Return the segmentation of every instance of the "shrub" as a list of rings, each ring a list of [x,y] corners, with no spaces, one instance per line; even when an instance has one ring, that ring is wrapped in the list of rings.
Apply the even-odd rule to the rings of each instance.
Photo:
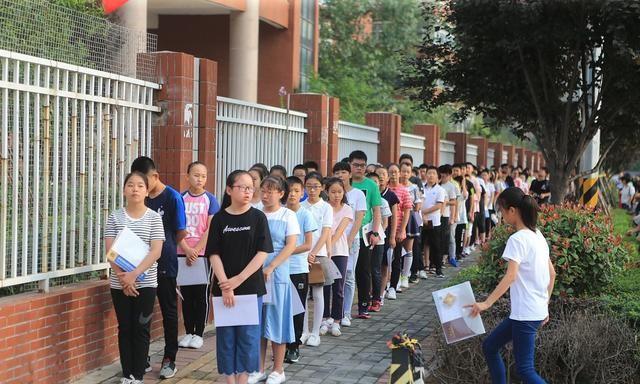
[[[626,322],[608,315],[610,313],[593,299],[555,299],[550,306],[550,322],[539,330],[536,348],[536,369],[547,382],[557,384],[572,383],[590,384],[639,383],[638,369],[640,365],[638,358],[638,343],[633,331]],[[488,370],[482,353],[481,344],[486,336],[474,338],[451,345],[446,345],[444,337],[439,333],[436,342],[437,369],[431,373],[435,379],[442,383],[476,384],[490,382]],[[483,320],[488,333],[509,315],[509,300],[501,299],[488,311],[483,314]],[[518,383],[515,369],[511,343],[504,349],[503,356],[511,381]]]
[[[576,206],[544,206],[539,214],[538,227],[549,243],[551,259],[555,266],[557,274],[554,295],[569,296],[600,294],[619,274],[629,260],[629,251],[619,235],[615,235],[610,217],[599,211],[593,211]],[[504,272],[506,263],[501,257],[508,238],[514,231],[508,226],[502,225],[497,227],[491,241],[484,246],[482,255],[479,260],[479,269],[475,289],[482,291],[488,291],[495,287]]]

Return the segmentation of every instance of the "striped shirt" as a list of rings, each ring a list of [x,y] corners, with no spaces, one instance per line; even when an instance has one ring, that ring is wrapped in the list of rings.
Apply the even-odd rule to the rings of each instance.
[[[163,223],[159,214],[148,208],[142,217],[138,219],[131,218],[126,212],[124,207],[110,214],[107,220],[104,237],[114,239],[122,229],[126,226],[143,241],[150,246],[152,240],[165,240]],[[145,272],[145,278],[141,281],[136,282],[136,288],[157,288],[157,264],[155,261],[152,266]],[[116,289],[123,289],[116,274],[112,273],[110,276],[110,287]]]

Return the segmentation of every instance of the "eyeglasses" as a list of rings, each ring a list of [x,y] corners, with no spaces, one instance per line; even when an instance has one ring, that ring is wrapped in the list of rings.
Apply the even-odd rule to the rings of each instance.
[[[306,188],[310,190],[315,190],[320,189],[323,187],[320,185],[307,185]]]
[[[358,168],[362,169],[366,168],[367,164],[365,163],[351,163],[351,166],[355,167],[353,168]]]
[[[255,188],[250,186],[235,185],[231,187],[234,188],[238,188],[241,192],[248,193],[246,192],[253,193],[255,192]]]

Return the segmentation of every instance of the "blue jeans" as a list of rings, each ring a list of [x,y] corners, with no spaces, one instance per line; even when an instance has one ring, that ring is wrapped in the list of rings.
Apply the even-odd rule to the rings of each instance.
[[[535,338],[538,329],[543,321],[518,321],[507,318],[493,330],[493,331],[484,341],[482,347],[486,359],[493,384],[507,384],[505,364],[500,354],[500,349],[510,341],[513,341],[513,351],[517,371],[520,377],[525,384],[543,384],[547,383],[536,373],[534,365]]]

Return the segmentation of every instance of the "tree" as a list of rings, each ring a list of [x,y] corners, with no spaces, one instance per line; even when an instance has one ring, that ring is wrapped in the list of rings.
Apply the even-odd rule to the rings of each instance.
[[[551,175],[553,203],[561,202],[568,188],[571,172],[575,170],[586,147],[599,128],[604,138],[623,136],[639,137],[640,110],[636,107],[640,101],[640,2],[636,0],[518,0],[473,1],[453,0],[448,2],[427,2],[424,6],[425,17],[439,16],[438,22],[430,25],[423,37],[418,56],[408,58],[412,70],[405,75],[405,86],[415,91],[415,97],[427,111],[450,102],[463,102],[459,117],[474,110],[512,128],[513,133],[524,139],[530,134],[539,142]]]

